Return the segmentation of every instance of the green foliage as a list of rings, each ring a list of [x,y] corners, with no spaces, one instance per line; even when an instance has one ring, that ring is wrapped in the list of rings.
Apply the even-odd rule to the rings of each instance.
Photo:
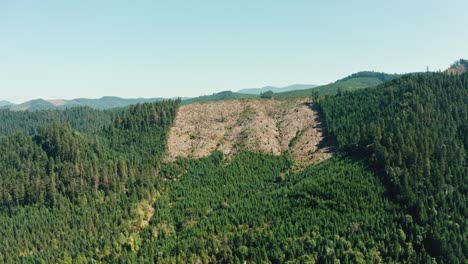
[[[310,97],[313,93],[317,93],[321,96],[326,95],[333,95],[337,94],[339,90],[346,91],[351,91],[376,86],[382,83],[382,79],[390,79],[389,75],[380,73],[370,74],[371,72],[366,72],[354,74],[345,78],[330,84],[316,87],[309,89],[280,93],[275,93],[275,99],[282,99],[304,97]],[[370,73],[368,74],[363,74],[365,73]]]
[[[350,80],[356,78],[376,78],[380,80],[381,82],[385,82],[390,81],[396,78],[400,77],[400,75],[396,74],[390,74],[379,72],[367,71],[363,71],[361,72],[355,73],[348,76],[344,78],[339,80],[340,81],[345,81]]]
[[[468,75],[450,76],[439,74],[420,74],[405,76],[387,83],[374,89],[366,89],[352,93],[348,93],[321,101],[321,105],[326,118],[327,129],[337,140],[341,148],[354,154],[367,156],[377,171],[383,175],[392,196],[412,218],[405,225],[405,230],[419,252],[428,252],[440,262],[455,263],[467,258],[468,209],[467,196],[468,158],[466,152],[468,145]]]
[[[98,111],[87,108],[75,108],[63,111],[12,112],[0,110],[0,234],[0,263],[198,263],[384,263],[460,263],[467,259],[467,195],[468,99],[468,74],[453,76],[438,74],[410,75],[389,81],[377,87],[350,92],[346,89],[363,88],[356,83],[381,83],[387,76],[376,73],[360,73],[327,87],[327,91],[336,89],[337,96],[320,98],[319,102],[330,137],[335,137],[342,151],[330,159],[299,172],[293,172],[293,162],[289,155],[275,156],[243,151],[228,162],[220,151],[200,160],[182,159],[169,163],[164,162],[168,132],[174,121],[181,100],[139,104],[125,109],[109,111]],[[238,95],[226,93],[205,100],[220,100]]]
[[[210,95],[201,96],[193,98],[186,99],[181,102],[184,104],[188,104],[198,102],[218,101],[227,100],[237,99],[250,98],[258,98],[258,95],[237,93],[230,91],[225,91],[221,92]]]
[[[270,99],[273,98],[274,94],[273,91],[268,91],[264,92],[260,94],[260,98]]]
[[[32,112],[28,111],[20,111],[0,110],[0,138],[19,130],[28,134],[33,135],[37,134],[38,127],[51,125],[52,124],[69,124],[72,128],[82,132],[95,132],[110,124],[113,118],[123,110],[111,110],[101,111],[86,107],[77,107],[59,111],[61,110],[52,110],[36,111]]]
[[[266,262],[281,263],[289,261],[293,263],[312,259],[319,262],[331,262],[338,260],[345,262],[371,262],[380,259],[385,262],[398,261],[415,261],[414,255],[397,220],[402,217],[395,206],[384,197],[385,189],[376,176],[361,163],[340,156],[296,174],[290,172],[292,163],[286,155],[278,157],[244,152],[228,163],[224,163],[217,153],[209,157],[196,160],[183,159],[162,168],[161,174],[169,184],[163,195],[157,199],[154,207],[157,213],[143,235],[145,243],[138,255],[141,262],[169,263],[176,261],[188,263],[198,259],[203,262],[240,263],[244,261],[256,263]],[[277,176],[286,175],[285,180],[277,182]]]
[[[463,59],[459,59],[461,60],[458,60],[451,65],[452,69],[454,67],[456,67],[460,65],[464,65],[467,70],[468,68],[468,60]]]
[[[20,104],[14,105],[10,103],[6,102],[4,103],[0,102],[0,107],[4,107],[11,110],[16,111],[30,111],[53,110],[63,110],[76,107],[89,107],[95,109],[106,109],[119,108],[126,107],[133,104],[144,103],[149,103],[163,101],[163,98],[147,98],[127,99],[116,97],[106,96],[98,99],[89,99],[83,98],[68,100],[64,100],[58,105],[53,104],[52,102],[41,99],[31,100]]]
[[[88,262],[92,260],[105,261],[111,256],[115,257],[138,251],[142,242],[139,236],[139,230],[144,226],[139,219],[141,214],[137,209],[142,201],[152,201],[157,194],[156,190],[163,182],[157,177],[166,144],[168,131],[174,119],[180,100],[136,105],[118,114],[110,124],[91,134],[78,132],[68,125],[54,124],[39,128],[33,137],[21,132],[17,132],[0,140],[0,228],[3,238],[0,243],[0,262],[65,262],[69,260]]]
[[[163,101],[165,100],[162,98],[146,98],[130,99],[126,99],[118,97],[107,96],[97,99],[84,99],[86,98],[74,99],[68,102],[64,107],[70,107],[83,106],[90,107],[96,109],[106,109],[126,107],[132,105],[147,103],[151,103]]]

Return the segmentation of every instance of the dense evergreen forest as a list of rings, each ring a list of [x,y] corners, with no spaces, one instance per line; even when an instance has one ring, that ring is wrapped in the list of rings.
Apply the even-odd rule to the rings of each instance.
[[[173,121],[181,101],[180,100],[157,103],[146,103],[133,106],[117,115],[110,123],[94,133],[84,133],[72,129],[69,123],[55,123],[38,128],[34,136],[22,131],[15,132],[0,140],[0,225],[3,238],[0,242],[0,262],[12,263],[21,261],[66,262],[72,259],[86,263],[91,259],[100,260],[117,250],[135,250],[138,231],[142,228],[142,210],[152,202],[158,185],[156,180],[166,145],[167,132]],[[56,112],[35,112],[38,119]],[[84,130],[93,131],[94,127],[89,127]]]
[[[17,131],[21,131],[31,135],[37,134],[39,127],[55,124],[69,124],[70,127],[81,132],[95,132],[106,126],[110,125],[114,117],[118,114],[121,109],[105,110],[98,110],[88,107],[76,107],[63,110],[51,110],[29,111],[11,111],[7,109],[0,109],[0,137],[10,134]]]
[[[221,153],[215,153],[211,157],[198,160],[181,160],[161,171],[163,176],[174,183],[155,203],[157,213],[143,233],[144,242],[141,251],[132,261],[167,263],[192,263],[201,262],[242,263],[246,261],[254,263],[270,262],[275,263],[324,263],[339,260],[345,263],[354,263],[404,261],[414,261],[416,256],[411,244],[406,242],[405,234],[398,222],[402,216],[396,206],[384,196],[385,190],[378,178],[361,162],[342,157],[330,160],[297,173],[291,171],[292,160],[287,155],[276,157],[251,153],[242,153],[229,163],[223,163]]]
[[[0,263],[263,263],[463,263],[468,257],[467,189],[468,107],[468,74],[457,76],[428,73],[399,77],[376,87],[321,98],[318,102],[329,136],[335,138],[340,150],[331,159],[298,171],[289,153],[277,156],[243,151],[231,160],[226,160],[220,151],[200,160],[182,159],[172,162],[164,162],[168,132],[174,121],[181,100],[139,104],[125,109],[106,111],[78,108],[60,111],[14,112],[0,110]]]
[[[341,148],[355,155],[365,155],[378,173],[384,176],[384,180],[392,196],[412,218],[411,224],[405,225],[405,231],[414,243],[419,252],[425,251],[441,262],[456,263],[468,258],[468,202],[467,198],[468,168],[468,74],[457,76],[450,76],[442,74],[429,74],[409,75],[384,84],[376,89],[369,89],[348,93],[325,100],[321,103],[329,132],[335,136]]]
[[[363,72],[358,72],[350,75],[342,79],[338,80],[339,81],[344,81],[349,80],[355,78],[376,78],[383,82],[389,81],[399,77],[399,75],[397,74],[389,74],[380,72],[366,71],[361,71]]]

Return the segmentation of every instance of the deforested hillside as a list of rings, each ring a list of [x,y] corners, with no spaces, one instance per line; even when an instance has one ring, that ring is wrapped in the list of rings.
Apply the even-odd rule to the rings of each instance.
[[[468,74],[456,75],[428,73],[403,76],[372,88],[323,97],[317,96],[315,104],[302,99],[243,99],[198,103],[181,106],[181,100],[139,104],[115,111],[75,108],[60,112],[53,110],[29,112],[1,111],[0,164],[0,263],[319,263],[462,263],[467,257],[467,210],[468,86]],[[330,141],[336,146],[331,156]]]
[[[218,150],[224,153],[227,157],[231,157],[243,150],[257,151],[277,155],[289,150],[295,159],[300,162],[309,163],[320,161],[332,156],[330,149],[324,145],[324,137],[318,115],[305,100],[231,100],[217,102],[199,103],[182,106],[179,111],[168,140],[168,160],[174,160],[178,157],[185,157],[198,158],[210,155],[213,151]]]
[[[452,66],[443,72],[449,75],[459,75],[464,73],[468,71],[468,61],[463,59],[459,59],[461,60],[458,60],[454,63],[451,65]]]

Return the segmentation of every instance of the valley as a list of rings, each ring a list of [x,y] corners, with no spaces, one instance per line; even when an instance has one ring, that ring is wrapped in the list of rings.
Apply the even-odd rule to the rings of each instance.
[[[185,103],[181,99],[142,103],[106,110],[78,107],[61,110],[15,111],[0,109],[0,228],[4,239],[0,240],[0,263],[334,263],[460,263],[467,255],[466,189],[468,134],[467,120],[468,74],[447,72],[412,74],[399,76],[362,72],[344,78],[314,94],[303,90],[275,94],[269,98],[247,98],[231,92],[223,92]],[[361,87],[371,83],[381,83],[374,87]],[[352,84],[344,90],[336,86]]]
[[[0,155],[0,264],[296,264],[468,264],[468,72],[466,24],[468,1],[393,1],[385,5],[378,1],[2,1],[0,5]]]

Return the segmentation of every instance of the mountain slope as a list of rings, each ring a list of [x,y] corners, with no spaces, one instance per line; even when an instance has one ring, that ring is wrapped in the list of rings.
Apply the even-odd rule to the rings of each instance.
[[[406,75],[386,82],[377,87],[316,98],[313,111],[301,103],[308,99],[288,100],[245,99],[198,103],[180,106],[180,100],[135,105],[127,108],[102,111],[89,108],[75,108],[63,111],[14,112],[2,109],[0,123],[9,131],[19,128],[15,120],[20,117],[20,129],[30,131],[32,135],[19,131],[0,137],[0,263],[437,263],[464,263],[468,256],[468,205],[467,201],[468,161],[468,73],[457,75],[426,73]],[[322,140],[312,135],[320,135],[337,142],[339,149],[332,158],[307,167],[297,166],[293,159],[298,153],[314,155]],[[338,82],[346,82],[374,76],[351,76]],[[56,100],[47,102],[55,106],[65,102]],[[174,132],[177,140],[170,142]]]
[[[81,132],[92,133],[110,125],[114,117],[123,110],[118,109],[108,110],[98,110],[87,107],[76,107],[78,108],[73,108],[61,110],[56,109],[43,111],[13,111],[6,109],[0,109],[0,137],[9,135],[15,132],[21,131],[29,135],[36,135],[39,127],[46,126],[56,123],[64,123],[69,125],[74,129]]]
[[[89,107],[96,109],[107,109],[123,107],[139,103],[143,103],[158,102],[166,99],[160,98],[142,98],[128,99],[117,97],[110,96],[106,96],[101,98],[95,99],[91,99],[81,98],[69,100],[58,99],[50,100],[37,99],[28,101],[17,105],[7,106],[6,107],[13,111],[23,111],[27,110],[32,111],[42,110],[59,109],[63,109],[67,108],[84,106]]]
[[[13,111],[24,111],[28,110],[29,111],[46,110],[53,109],[57,107],[53,104],[45,100],[41,99],[34,99],[36,100],[27,101],[27,102],[15,105],[12,105],[12,106],[8,108]]]
[[[10,105],[12,105],[12,103],[8,101],[3,100],[1,101],[0,102],[0,107],[4,107]]]
[[[264,92],[271,91],[275,93],[285,92],[297,90],[303,90],[305,89],[317,87],[317,85],[307,84],[296,84],[284,87],[267,86],[260,88],[252,88],[244,89],[237,91],[237,93],[252,94],[259,95]]]
[[[142,233],[143,244],[137,257],[131,262],[182,263],[232,263],[395,263],[414,262],[414,250],[406,238],[398,220],[401,215],[393,203],[385,197],[385,190],[380,181],[363,163],[340,157],[336,157],[297,173],[290,172],[290,162],[285,155],[277,157],[258,153],[242,152],[231,161],[223,162],[220,152],[198,160],[182,159],[162,169],[160,175],[166,179],[168,189],[157,200],[154,206],[157,213],[146,230]]]
[[[459,75],[464,73],[468,71],[468,61],[463,59],[460,59],[451,65],[451,67],[444,71],[445,74],[452,75]]]
[[[199,96],[199,97],[184,99],[181,104],[189,104],[197,102],[219,101],[226,100],[238,99],[247,98],[258,98],[258,96],[257,95],[249,94],[236,93],[231,91],[222,91],[224,92],[215,93],[211,95]]]
[[[286,98],[309,97],[314,93],[316,93],[319,95],[333,95],[341,91],[351,91],[376,86],[384,82],[392,79],[397,77],[399,75],[365,71],[367,72],[360,72],[356,73],[330,84],[316,87],[311,89],[300,90],[281,93],[275,94],[274,97],[280,99]]]
[[[323,137],[317,113],[305,104],[305,100],[275,100],[245,99],[237,100],[221,101],[189,104],[181,107],[177,115],[174,126],[171,130],[168,141],[168,158],[172,161],[179,157],[199,158],[210,155],[213,151],[218,150],[224,153],[227,157],[231,158],[236,154],[244,150],[267,153],[277,155],[289,151],[296,161],[308,164],[320,161],[329,158],[331,154],[330,149],[323,144]]]
[[[84,106],[91,107],[97,109],[107,109],[114,108],[123,107],[139,103],[148,103],[162,101],[165,99],[161,98],[144,98],[126,99],[118,97],[112,96],[107,96],[97,99],[89,99],[83,98],[75,99],[68,101],[69,102],[61,107]]]
[[[468,231],[468,190],[466,184],[468,180],[468,121],[468,74],[456,75],[449,75],[437,73],[407,75],[384,84],[376,88],[370,88],[329,98],[320,102],[325,115],[328,130],[337,140],[342,150],[356,156],[365,155],[374,168],[380,174],[394,200],[399,202],[407,215],[405,231],[409,237],[416,238],[412,242],[424,260],[426,252],[438,262],[449,263],[460,263],[468,257],[468,243],[466,235]]]

